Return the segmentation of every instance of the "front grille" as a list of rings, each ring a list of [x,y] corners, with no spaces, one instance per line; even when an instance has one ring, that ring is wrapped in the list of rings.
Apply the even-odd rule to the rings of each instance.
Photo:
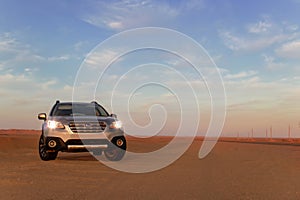
[[[102,121],[89,121],[91,122],[85,121],[73,121],[69,123],[69,126],[72,132],[75,133],[99,133],[103,131],[106,127],[106,123]]]

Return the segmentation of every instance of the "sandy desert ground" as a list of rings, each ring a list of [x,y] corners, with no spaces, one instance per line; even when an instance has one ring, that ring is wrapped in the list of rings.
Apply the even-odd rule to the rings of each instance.
[[[196,140],[184,155],[171,165],[158,171],[142,174],[131,174],[117,171],[102,164],[88,153],[60,153],[56,160],[45,162],[40,160],[37,151],[38,131],[7,130],[0,132],[0,199],[42,199],[46,200],[63,199],[300,199],[300,146],[296,143],[281,141],[287,145],[270,144],[262,140],[257,144],[253,141],[237,141],[229,142],[225,139],[220,140],[207,158],[201,160],[197,158],[202,141]],[[130,151],[150,151],[164,145],[166,141],[160,138],[153,138],[144,141],[140,140],[130,139],[128,143]]]

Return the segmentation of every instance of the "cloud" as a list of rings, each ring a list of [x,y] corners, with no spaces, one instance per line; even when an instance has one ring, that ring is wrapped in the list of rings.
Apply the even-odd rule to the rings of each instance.
[[[257,37],[255,38],[244,36],[238,36],[228,31],[224,31],[219,33],[220,36],[223,40],[225,45],[230,49],[234,51],[254,51],[263,49],[268,47],[274,44],[282,42],[288,39],[290,37],[287,35],[281,34],[270,36]]]
[[[53,62],[58,61],[65,61],[70,59],[70,56],[68,55],[64,55],[60,56],[55,56],[46,58],[49,60],[47,61],[55,61]]]
[[[25,73],[28,75],[32,75],[37,72],[42,73],[46,71],[48,67],[55,68],[59,67],[59,65],[53,65],[53,62],[57,63],[62,62],[66,67],[66,63],[74,61],[76,58],[78,61],[78,56],[76,56],[74,52],[70,54],[54,55],[53,56],[43,55],[33,46],[19,39],[24,37],[20,37],[18,34],[11,32],[0,33],[0,72],[3,74],[11,73],[9,74],[20,74]],[[56,72],[53,69],[52,72],[47,72],[46,76],[50,76],[51,74]],[[83,45],[86,45],[83,42],[76,45],[78,48]],[[57,74],[53,75],[57,77]],[[68,79],[70,76],[68,74]]]
[[[108,22],[107,26],[108,24],[108,28],[109,27],[112,29],[124,29],[124,22],[123,24],[120,20],[119,22],[117,21],[111,21],[113,22]]]
[[[245,110],[252,110],[252,111],[257,109],[257,106],[262,104],[266,104],[268,103],[267,101],[257,100],[251,100],[247,101],[238,103],[234,103],[227,106],[227,111],[240,111],[238,112]]]
[[[204,0],[188,0],[184,1],[184,6],[183,4],[184,10],[200,10],[205,8],[205,4]]]
[[[274,57],[266,55],[262,55],[265,63],[266,68],[269,69],[273,70],[282,69],[288,66],[287,64],[279,61],[276,61],[276,59]]]
[[[258,74],[258,72],[257,71],[249,70],[251,71],[246,71],[240,72],[236,74],[226,74],[224,77],[224,78],[229,79],[239,79],[253,76]]]
[[[287,24],[286,22],[279,23],[275,23],[266,15],[263,19],[255,23],[251,23],[246,25],[246,29],[238,32],[228,31],[230,30],[223,30],[218,32],[220,37],[228,48],[234,51],[253,51],[262,50],[270,47],[274,45],[279,45],[287,41],[292,40],[299,37],[300,33],[297,32],[298,28],[294,25]]]
[[[20,100],[24,100],[24,101],[44,103],[49,101],[53,101],[56,99],[71,99],[72,93],[71,86],[64,84],[55,78],[43,78],[42,80],[38,77],[33,76],[31,73],[24,72],[23,74],[14,74],[10,73],[4,74],[0,74],[0,83],[1,87],[0,89],[0,93],[2,97],[0,107],[2,111],[10,109],[14,110],[20,107],[25,105],[19,105],[13,108],[6,106],[9,105],[15,105]],[[33,105],[28,105],[29,107],[34,108],[35,104],[31,104]]]
[[[36,119],[36,114],[40,112],[48,112],[50,106],[54,103],[56,99],[67,100],[71,100],[72,92],[69,85],[64,85],[63,83],[58,81],[56,78],[36,77],[26,71],[22,74],[14,74],[12,73],[0,74],[0,94],[2,98],[0,100],[0,117],[2,121],[2,128],[27,128],[34,129],[40,126]],[[18,124],[14,123],[18,120]]]
[[[230,111],[233,111],[244,117],[248,114],[252,112],[259,112],[262,114],[270,115],[266,117],[272,117],[273,112],[285,112],[292,109],[296,107],[296,103],[295,98],[299,92],[299,79],[296,77],[290,77],[286,76],[284,79],[278,80],[268,80],[260,75],[259,73],[254,76],[247,77],[236,79],[224,79],[224,84],[225,84],[229,115],[230,115]],[[239,74],[247,74],[243,72],[238,73]]]
[[[39,62],[45,60],[45,58],[35,53],[31,46],[27,44],[25,44],[17,40],[16,35],[10,32],[6,32],[8,33],[0,33],[0,60],[1,58],[0,65],[0,69],[6,69],[6,70],[10,69],[10,70],[21,66],[26,67],[23,65],[30,63],[30,64]]]
[[[16,35],[10,32],[5,32],[7,33],[0,33],[0,52],[3,54],[12,54],[21,57],[21,55],[27,55],[31,53],[32,53],[30,49],[30,45],[26,44],[23,44],[19,41],[17,40]],[[38,58],[41,56],[35,55],[33,53],[32,57],[37,58]]]
[[[294,41],[288,42],[284,44],[279,48],[275,50],[276,54],[281,57],[285,58],[294,59],[300,59],[300,40],[296,40]]]
[[[297,31],[298,31],[299,27],[298,25],[294,24],[287,24],[286,29],[287,30],[292,32]]]
[[[89,42],[87,41],[80,41],[74,44],[74,49],[77,51],[81,50],[83,48],[89,44]]]
[[[234,74],[232,73],[228,70],[223,76],[224,76],[224,81],[226,90],[230,92],[232,91],[236,91],[240,90],[242,92],[250,93],[251,89],[256,95],[254,96],[258,96],[257,94],[261,92],[261,94],[265,95],[270,90],[266,91],[263,90],[270,89],[276,89],[276,87],[281,88],[284,86],[285,88],[287,84],[295,84],[296,79],[291,78],[287,77],[285,81],[281,82],[278,80],[269,81],[265,81],[265,78],[262,77],[263,74],[262,74],[257,71],[249,70],[251,71],[241,71]],[[240,96],[242,95],[237,95]]]
[[[33,75],[33,73],[39,71],[39,69],[35,67],[27,67],[24,69],[24,73],[28,74],[29,75]]]
[[[0,79],[1,89],[2,92],[5,91],[8,93],[17,94],[30,92],[40,90],[46,90],[50,88],[50,86],[57,84],[57,80],[53,79],[51,79],[41,82],[38,81],[37,78],[33,77],[30,73],[16,74],[7,73],[7,74],[0,75]],[[25,68],[28,69],[30,68]]]
[[[17,48],[19,44],[18,43],[14,37],[13,39],[12,33],[8,32],[0,34],[0,52],[14,52],[18,51]]]
[[[101,69],[107,67],[107,63],[108,64],[116,59],[119,54],[119,52],[112,50],[107,49],[105,50],[93,52],[87,57],[85,61],[88,67],[93,68]],[[123,58],[118,58],[118,62],[119,61]]]
[[[114,30],[122,30],[130,28],[134,28],[144,26],[156,26],[168,24],[170,20],[177,18],[180,14],[193,9],[202,9],[204,4],[203,1],[189,0],[190,1],[177,2],[175,6],[170,3],[166,1],[147,0],[143,1],[133,0],[129,0],[125,1],[113,1],[109,3],[107,2],[99,2],[93,5],[93,11],[89,13],[83,14],[82,20],[88,23],[98,27],[106,28]]]
[[[273,25],[272,24],[266,17],[265,19],[256,23],[250,24],[247,26],[248,30],[249,33],[260,34],[269,32]]]

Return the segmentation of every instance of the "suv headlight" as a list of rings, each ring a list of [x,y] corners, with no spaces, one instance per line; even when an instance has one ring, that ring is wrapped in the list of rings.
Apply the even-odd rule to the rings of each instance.
[[[120,121],[115,121],[111,123],[110,128],[115,129],[120,129],[122,126],[122,122]]]
[[[49,120],[47,123],[47,127],[51,129],[56,129],[56,128],[60,129],[64,129],[65,128],[63,124],[60,122],[55,121],[53,120]]]

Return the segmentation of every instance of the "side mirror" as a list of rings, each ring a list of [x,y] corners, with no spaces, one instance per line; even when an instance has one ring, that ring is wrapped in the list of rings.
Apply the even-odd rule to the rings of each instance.
[[[41,113],[39,114],[38,115],[38,119],[41,120],[46,120],[47,116],[46,113]]]
[[[111,117],[116,118],[117,118],[117,115],[115,114],[110,114]]]

